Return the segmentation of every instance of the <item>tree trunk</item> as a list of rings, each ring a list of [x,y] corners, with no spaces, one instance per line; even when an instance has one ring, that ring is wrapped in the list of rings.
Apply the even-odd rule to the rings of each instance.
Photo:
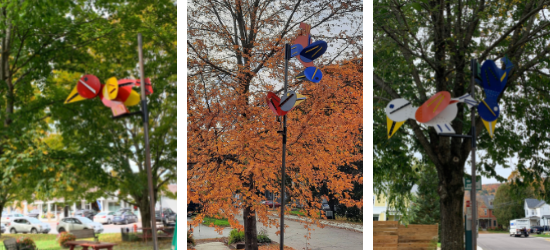
[[[463,181],[464,171],[464,166],[460,167],[459,164],[443,164],[443,172],[439,172],[440,178],[439,188],[441,220],[439,227],[441,228],[441,249],[458,250],[464,250],[464,228],[463,211],[464,189]]]
[[[245,250],[258,250],[257,234],[256,219],[255,212],[251,210],[251,206],[246,206],[243,212],[244,225],[245,233]]]
[[[0,214],[2,214],[5,204],[4,203],[0,203]],[[2,237],[2,233],[0,231],[0,237]]]
[[[151,222],[152,216],[154,216],[155,215],[151,213],[150,209],[148,196],[143,196],[145,197],[140,197],[140,199],[136,199],[134,198],[139,205],[142,228],[152,228],[152,224]]]

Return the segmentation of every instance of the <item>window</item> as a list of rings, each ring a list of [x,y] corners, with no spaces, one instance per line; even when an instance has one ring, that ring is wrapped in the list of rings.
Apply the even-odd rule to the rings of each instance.
[[[496,227],[497,225],[496,220],[493,221],[493,226]]]
[[[484,209],[485,217],[487,214],[487,209]]]
[[[379,216],[378,215],[374,215],[373,217],[373,221],[379,221]]]

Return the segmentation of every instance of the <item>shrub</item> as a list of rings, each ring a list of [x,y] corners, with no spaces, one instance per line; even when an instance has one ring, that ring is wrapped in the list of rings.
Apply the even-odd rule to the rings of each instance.
[[[21,238],[17,240],[18,249],[25,250],[32,250],[36,249],[36,245],[34,241],[32,239],[24,237]]]
[[[192,233],[188,231],[187,234],[187,243],[189,243],[193,245],[194,247],[195,243],[195,242],[193,238]]]
[[[266,229],[261,229],[257,237],[258,243],[271,243],[271,241],[270,239],[267,235],[267,233]]]
[[[342,217],[345,217],[347,220],[357,222],[362,222],[363,218],[363,214],[361,209],[356,206],[351,207],[347,207],[341,204],[339,206],[338,204],[338,208],[335,213],[335,214]]]
[[[244,231],[240,231],[237,229],[232,229],[230,233],[228,244],[232,244],[238,242],[240,242],[244,241],[245,238]]]
[[[73,241],[77,239],[76,238],[73,234],[65,232],[64,232],[60,234],[59,233],[57,240],[61,247],[65,248],[69,248],[70,247],[64,244],[69,241]]]

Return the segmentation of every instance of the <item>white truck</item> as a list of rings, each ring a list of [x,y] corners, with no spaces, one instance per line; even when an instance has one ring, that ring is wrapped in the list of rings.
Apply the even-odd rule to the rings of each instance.
[[[510,236],[521,237],[522,235],[529,238],[530,220],[528,219],[516,219],[510,221]]]

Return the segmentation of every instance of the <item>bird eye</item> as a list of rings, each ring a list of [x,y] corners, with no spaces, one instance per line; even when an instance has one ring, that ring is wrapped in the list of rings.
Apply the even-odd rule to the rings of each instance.
[[[395,106],[392,104],[388,107],[391,109],[394,109]]]
[[[494,107],[494,111],[497,112],[498,111],[498,107]]]

